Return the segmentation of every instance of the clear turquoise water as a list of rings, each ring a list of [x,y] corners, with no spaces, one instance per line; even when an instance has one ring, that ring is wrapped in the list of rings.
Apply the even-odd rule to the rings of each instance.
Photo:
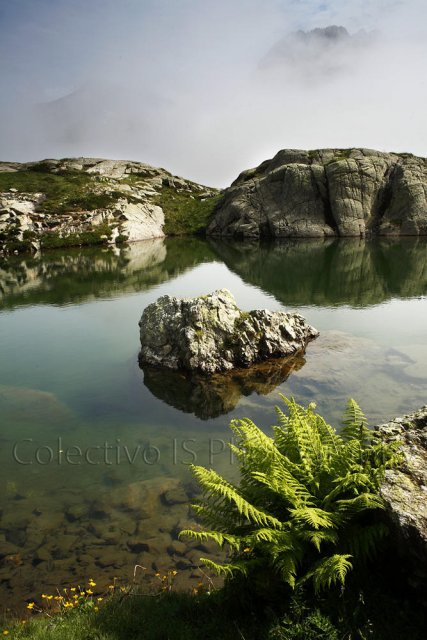
[[[425,239],[383,242],[347,240],[323,242],[307,241],[260,245],[211,242],[195,239],[172,239],[139,243],[119,251],[93,250],[49,253],[39,258],[14,258],[0,265],[0,573],[3,601],[13,607],[44,590],[90,576],[107,581],[114,575],[132,577],[135,564],[147,565],[147,572],[178,567],[183,589],[196,579],[195,557],[199,550],[177,553],[173,546],[178,528],[189,518],[188,501],[169,504],[163,493],[180,481],[190,497],[194,491],[187,463],[211,464],[231,477],[236,474],[226,446],[230,418],[248,416],[267,429],[273,423],[278,394],[293,395],[301,404],[314,400],[325,417],[337,425],[347,397],[355,397],[373,425],[416,408],[427,402],[427,271]],[[163,294],[194,296],[222,287],[230,288],[241,308],[298,309],[322,334],[308,346],[306,354],[286,366],[263,369],[252,376],[219,377],[211,384],[194,388],[179,376],[140,371],[137,359],[139,347],[138,321],[145,306]]]

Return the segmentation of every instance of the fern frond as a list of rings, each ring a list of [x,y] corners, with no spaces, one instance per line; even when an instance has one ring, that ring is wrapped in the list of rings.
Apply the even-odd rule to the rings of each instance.
[[[335,504],[339,512],[345,512],[355,514],[363,510],[384,509],[384,502],[380,496],[370,493],[363,493],[354,497],[354,498],[337,500]]]
[[[300,507],[299,509],[290,509],[290,516],[295,524],[305,524],[316,530],[322,528],[333,529],[336,525],[336,518],[331,514],[319,508],[311,507]]]
[[[295,548],[294,538],[290,532],[267,529],[260,529],[255,532],[245,537],[245,542],[249,548],[254,548],[260,543],[266,542],[270,544],[272,550],[275,546],[281,551],[289,551]]]
[[[220,564],[213,561],[207,558],[201,557],[200,562],[206,567],[212,571],[218,576],[222,575],[227,577],[231,577],[237,573],[239,573],[243,575],[247,575],[248,570],[247,566],[243,563],[237,563]]]
[[[366,417],[357,403],[354,399],[350,398],[345,411],[343,421],[343,427],[340,434],[344,441],[357,440],[362,447],[366,447],[369,443],[371,439],[371,431],[368,429]]]
[[[186,537],[202,542],[208,541],[212,541],[222,548],[226,544],[232,549],[238,551],[241,545],[241,541],[238,537],[231,535],[222,533],[218,531],[200,531],[189,529],[180,531],[178,535],[179,538]]]
[[[286,416],[279,407],[275,407],[278,415],[279,421],[284,430],[282,438],[279,437],[279,447],[291,461],[301,465],[301,471],[303,471],[305,480],[309,483],[314,481],[313,468],[318,462],[317,457],[318,453],[317,440],[316,436],[311,424],[313,416],[312,412],[297,404],[293,398],[289,399],[281,396],[289,410],[289,416]]]
[[[267,525],[280,528],[282,523],[276,518],[255,507],[246,500],[231,483],[228,482],[216,472],[212,469],[206,469],[202,467],[192,466],[192,470],[202,487],[204,491],[210,493],[214,498],[219,497],[230,503],[234,504],[239,515],[260,525]]]
[[[298,480],[295,476],[286,469],[285,464],[283,464],[280,469],[276,467],[270,474],[256,471],[252,473],[253,478],[270,489],[274,493],[279,494],[283,500],[287,502],[290,506],[295,507],[305,504],[313,504],[313,497],[304,484]]]
[[[340,583],[344,585],[347,573],[352,569],[352,563],[350,562],[351,554],[335,554],[320,561],[316,566],[309,574],[313,581],[315,592],[318,593],[323,589],[330,588],[332,584]]]
[[[338,496],[353,495],[358,495],[361,491],[365,492],[373,489],[372,477],[364,472],[355,472],[351,473],[347,473],[344,477],[334,479],[334,488],[322,499],[322,506],[329,506]]]
[[[342,446],[342,438],[338,435],[333,427],[326,423],[326,422],[320,415],[316,415],[316,427],[322,442],[322,445],[328,449],[328,453],[333,453],[337,454]]]
[[[294,590],[296,582],[296,577],[297,569],[295,557],[293,555],[284,553],[277,556],[274,561],[273,565],[275,569],[279,574],[284,582],[287,583]]]
[[[339,536],[338,532],[334,530],[329,529],[327,530],[318,530],[314,531],[308,530],[299,532],[299,536],[304,540],[308,541],[320,552],[322,543],[329,543],[336,544],[338,540]]]

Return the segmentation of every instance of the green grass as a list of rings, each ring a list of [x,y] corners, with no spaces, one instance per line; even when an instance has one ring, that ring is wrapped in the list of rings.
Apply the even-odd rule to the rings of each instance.
[[[129,194],[115,190],[109,193],[99,193],[93,192],[99,182],[97,178],[80,171],[65,171],[58,173],[52,173],[49,163],[40,163],[33,168],[15,172],[0,172],[0,192],[15,188],[20,193],[43,193],[47,197],[36,207],[39,212],[54,215],[108,208],[113,205],[121,197],[125,197],[130,202],[140,202]],[[217,195],[201,200],[199,191],[187,192],[177,192],[173,188],[164,186],[153,201],[164,209],[165,221],[164,232],[169,235],[203,234],[221,196]],[[99,235],[95,230],[62,238],[49,235],[42,239],[42,248],[65,246],[73,246],[100,243]],[[141,175],[133,174],[123,179],[124,183],[136,183],[141,179]],[[14,248],[25,250],[26,245],[20,243]],[[119,239],[125,241],[124,237]]]
[[[178,192],[169,187],[163,187],[161,191],[155,200],[155,204],[161,206],[165,215],[165,219],[164,232],[169,235],[200,234],[204,232],[213,214],[215,208],[221,198],[220,194],[201,200],[196,194],[189,192]]]
[[[220,591],[210,594],[206,593],[195,595],[174,592],[149,595],[135,592],[113,596],[97,611],[92,608],[77,609],[49,617],[44,614],[33,614],[26,623],[19,621],[12,622],[5,620],[0,624],[0,638],[3,630],[9,631],[8,637],[21,640],[96,640],[166,640],[170,638],[174,640],[192,640],[199,638],[234,640],[238,637],[243,637],[247,640],[260,640],[266,636],[263,632],[263,617],[256,618],[248,612],[234,610],[232,604],[224,599],[224,594]]]
[[[93,192],[93,187],[98,180],[83,172],[66,171],[56,174],[49,172],[47,167],[40,164],[33,170],[29,170],[13,172],[0,172],[0,191],[7,191],[11,188],[15,188],[20,192],[33,193],[42,192],[47,198],[36,208],[41,212],[51,214],[61,214],[72,211],[91,210],[108,207],[123,195],[116,190],[109,194]]]
[[[19,640],[191,640],[199,638],[213,640],[386,640],[424,640],[426,617],[422,606],[404,579],[393,570],[393,563],[384,555],[383,562],[368,568],[353,581],[345,592],[335,589],[321,597],[314,594],[309,588],[299,589],[292,593],[271,593],[269,601],[257,598],[250,583],[239,580],[229,582],[224,588],[211,593],[203,592],[194,594],[171,591],[149,594],[130,589],[106,598],[95,611],[96,595],[93,602],[49,617],[44,613],[24,613],[21,619],[0,618],[0,638],[5,630],[9,633],[3,637]]]

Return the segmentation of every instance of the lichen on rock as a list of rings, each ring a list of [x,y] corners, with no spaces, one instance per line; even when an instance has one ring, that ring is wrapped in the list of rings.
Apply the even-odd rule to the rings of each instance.
[[[299,313],[275,312],[264,310],[244,312],[239,309],[232,294],[225,288],[208,295],[195,298],[181,298],[163,296],[146,308],[139,323],[141,344],[140,360],[141,364],[159,365],[176,370],[180,369],[199,372],[205,374],[229,370],[235,367],[246,367],[269,358],[289,356],[304,350],[307,343],[319,334]]]
[[[399,555],[404,558],[406,567],[410,568],[411,576],[411,582],[416,586],[427,584],[427,405],[416,412],[394,420],[379,427],[379,431],[387,441],[396,441],[400,443],[403,460],[399,468],[387,471],[386,476],[381,488],[381,494],[385,502],[389,521]]]

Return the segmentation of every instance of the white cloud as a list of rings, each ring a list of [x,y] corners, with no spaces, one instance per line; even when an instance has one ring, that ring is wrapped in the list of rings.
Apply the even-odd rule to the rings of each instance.
[[[366,146],[387,150],[405,150],[427,156],[424,108],[427,97],[427,83],[423,67],[427,54],[426,9],[421,0],[398,1],[372,0],[318,0],[210,0],[152,1],[125,0],[119,4],[106,0],[21,2],[21,11],[1,30],[0,39],[3,90],[0,94],[1,157],[22,160],[59,156],[86,155],[137,159],[161,165],[179,174],[213,185],[226,185],[242,170],[287,147]],[[331,24],[344,25],[352,35],[360,29],[376,30],[376,37],[357,46],[344,42],[326,52],[313,46],[308,58],[301,53],[270,68],[267,73],[259,71],[259,63],[277,41],[296,29],[306,30]]]

